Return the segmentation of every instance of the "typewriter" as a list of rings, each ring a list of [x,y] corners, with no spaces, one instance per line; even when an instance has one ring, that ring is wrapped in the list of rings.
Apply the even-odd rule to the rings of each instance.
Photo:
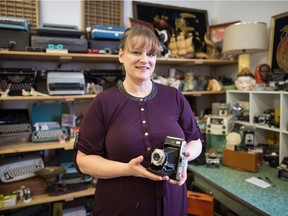
[[[29,123],[29,117],[28,110],[24,109],[2,109],[0,115],[0,144],[11,143],[29,142],[32,132],[32,125],[30,121]]]
[[[14,17],[0,16],[0,28],[13,29],[28,31],[30,30],[30,24],[26,19]]]
[[[47,87],[49,95],[65,95],[78,94],[83,95],[85,92],[85,82],[84,75],[82,71],[49,71],[47,77]]]
[[[18,96],[22,95],[22,91],[24,88],[24,90],[29,92],[32,88],[36,89],[36,83],[37,71],[32,70],[28,69],[21,69],[11,68],[7,69],[3,68],[0,68],[0,88],[3,92],[4,91],[10,86],[9,96]]]
[[[5,164],[4,162],[0,167],[0,180],[5,183],[7,183],[21,180],[36,176],[35,172],[44,167],[44,164],[42,159],[40,155],[35,153],[35,154],[26,155],[19,157],[12,158],[5,160]]]
[[[62,140],[69,138],[69,132],[67,128],[65,127],[61,127],[59,123],[55,122],[38,122],[33,125],[34,130],[33,131],[31,137],[31,141],[34,142],[46,142]]]

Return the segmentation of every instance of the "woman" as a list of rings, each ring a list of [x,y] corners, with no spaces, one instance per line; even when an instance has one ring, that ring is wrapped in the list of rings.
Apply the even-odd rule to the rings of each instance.
[[[98,179],[95,195],[95,204],[93,208],[93,215],[110,216],[182,216],[187,215],[186,184],[185,186],[187,162],[180,181],[173,180],[167,176],[160,176],[148,171],[152,153],[155,148],[163,148],[163,143],[166,136],[172,136],[182,138],[187,141],[187,147],[185,155],[189,161],[195,158],[200,154],[202,148],[199,131],[192,111],[185,98],[180,91],[174,88],[154,83],[150,78],[155,68],[157,55],[160,51],[160,43],[153,32],[144,27],[134,26],[125,31],[120,43],[119,60],[123,65],[126,75],[123,82],[102,92],[95,97],[85,114],[81,124],[78,141],[75,146],[75,162],[79,171]]]

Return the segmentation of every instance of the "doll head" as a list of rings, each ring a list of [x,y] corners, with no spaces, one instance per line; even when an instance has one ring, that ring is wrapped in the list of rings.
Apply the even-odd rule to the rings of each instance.
[[[272,75],[270,66],[267,64],[260,64],[262,65],[257,65],[256,69],[255,70],[255,77],[256,83],[262,84],[267,83],[270,81],[271,81],[271,77]]]
[[[235,83],[236,86],[238,90],[252,90],[256,82],[253,75],[248,68],[243,68],[238,75],[236,80]]]

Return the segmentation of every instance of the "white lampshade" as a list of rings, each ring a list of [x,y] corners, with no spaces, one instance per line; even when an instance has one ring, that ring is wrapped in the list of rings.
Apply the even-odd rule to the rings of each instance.
[[[240,54],[238,58],[238,72],[241,72],[242,69],[248,67],[246,68],[250,69],[250,58],[249,54],[267,50],[268,46],[267,34],[267,30],[266,23],[260,22],[239,22],[229,26],[225,28],[224,32],[223,43],[223,49],[222,54]]]
[[[239,22],[229,26],[225,28],[224,32],[223,45],[223,54],[240,54],[244,53],[248,54],[257,52],[267,50],[268,46],[267,33],[267,28],[266,23],[260,22]]]

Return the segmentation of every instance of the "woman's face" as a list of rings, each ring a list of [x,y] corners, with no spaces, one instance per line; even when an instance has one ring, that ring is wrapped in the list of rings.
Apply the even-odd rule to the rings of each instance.
[[[124,66],[126,74],[126,78],[132,79],[138,82],[149,80],[155,68],[156,62],[157,57],[156,54],[150,51],[149,46],[143,46],[142,44],[146,40],[139,38],[133,40],[137,40],[132,43],[136,45],[134,46],[129,46],[124,49],[119,51],[119,60]]]

